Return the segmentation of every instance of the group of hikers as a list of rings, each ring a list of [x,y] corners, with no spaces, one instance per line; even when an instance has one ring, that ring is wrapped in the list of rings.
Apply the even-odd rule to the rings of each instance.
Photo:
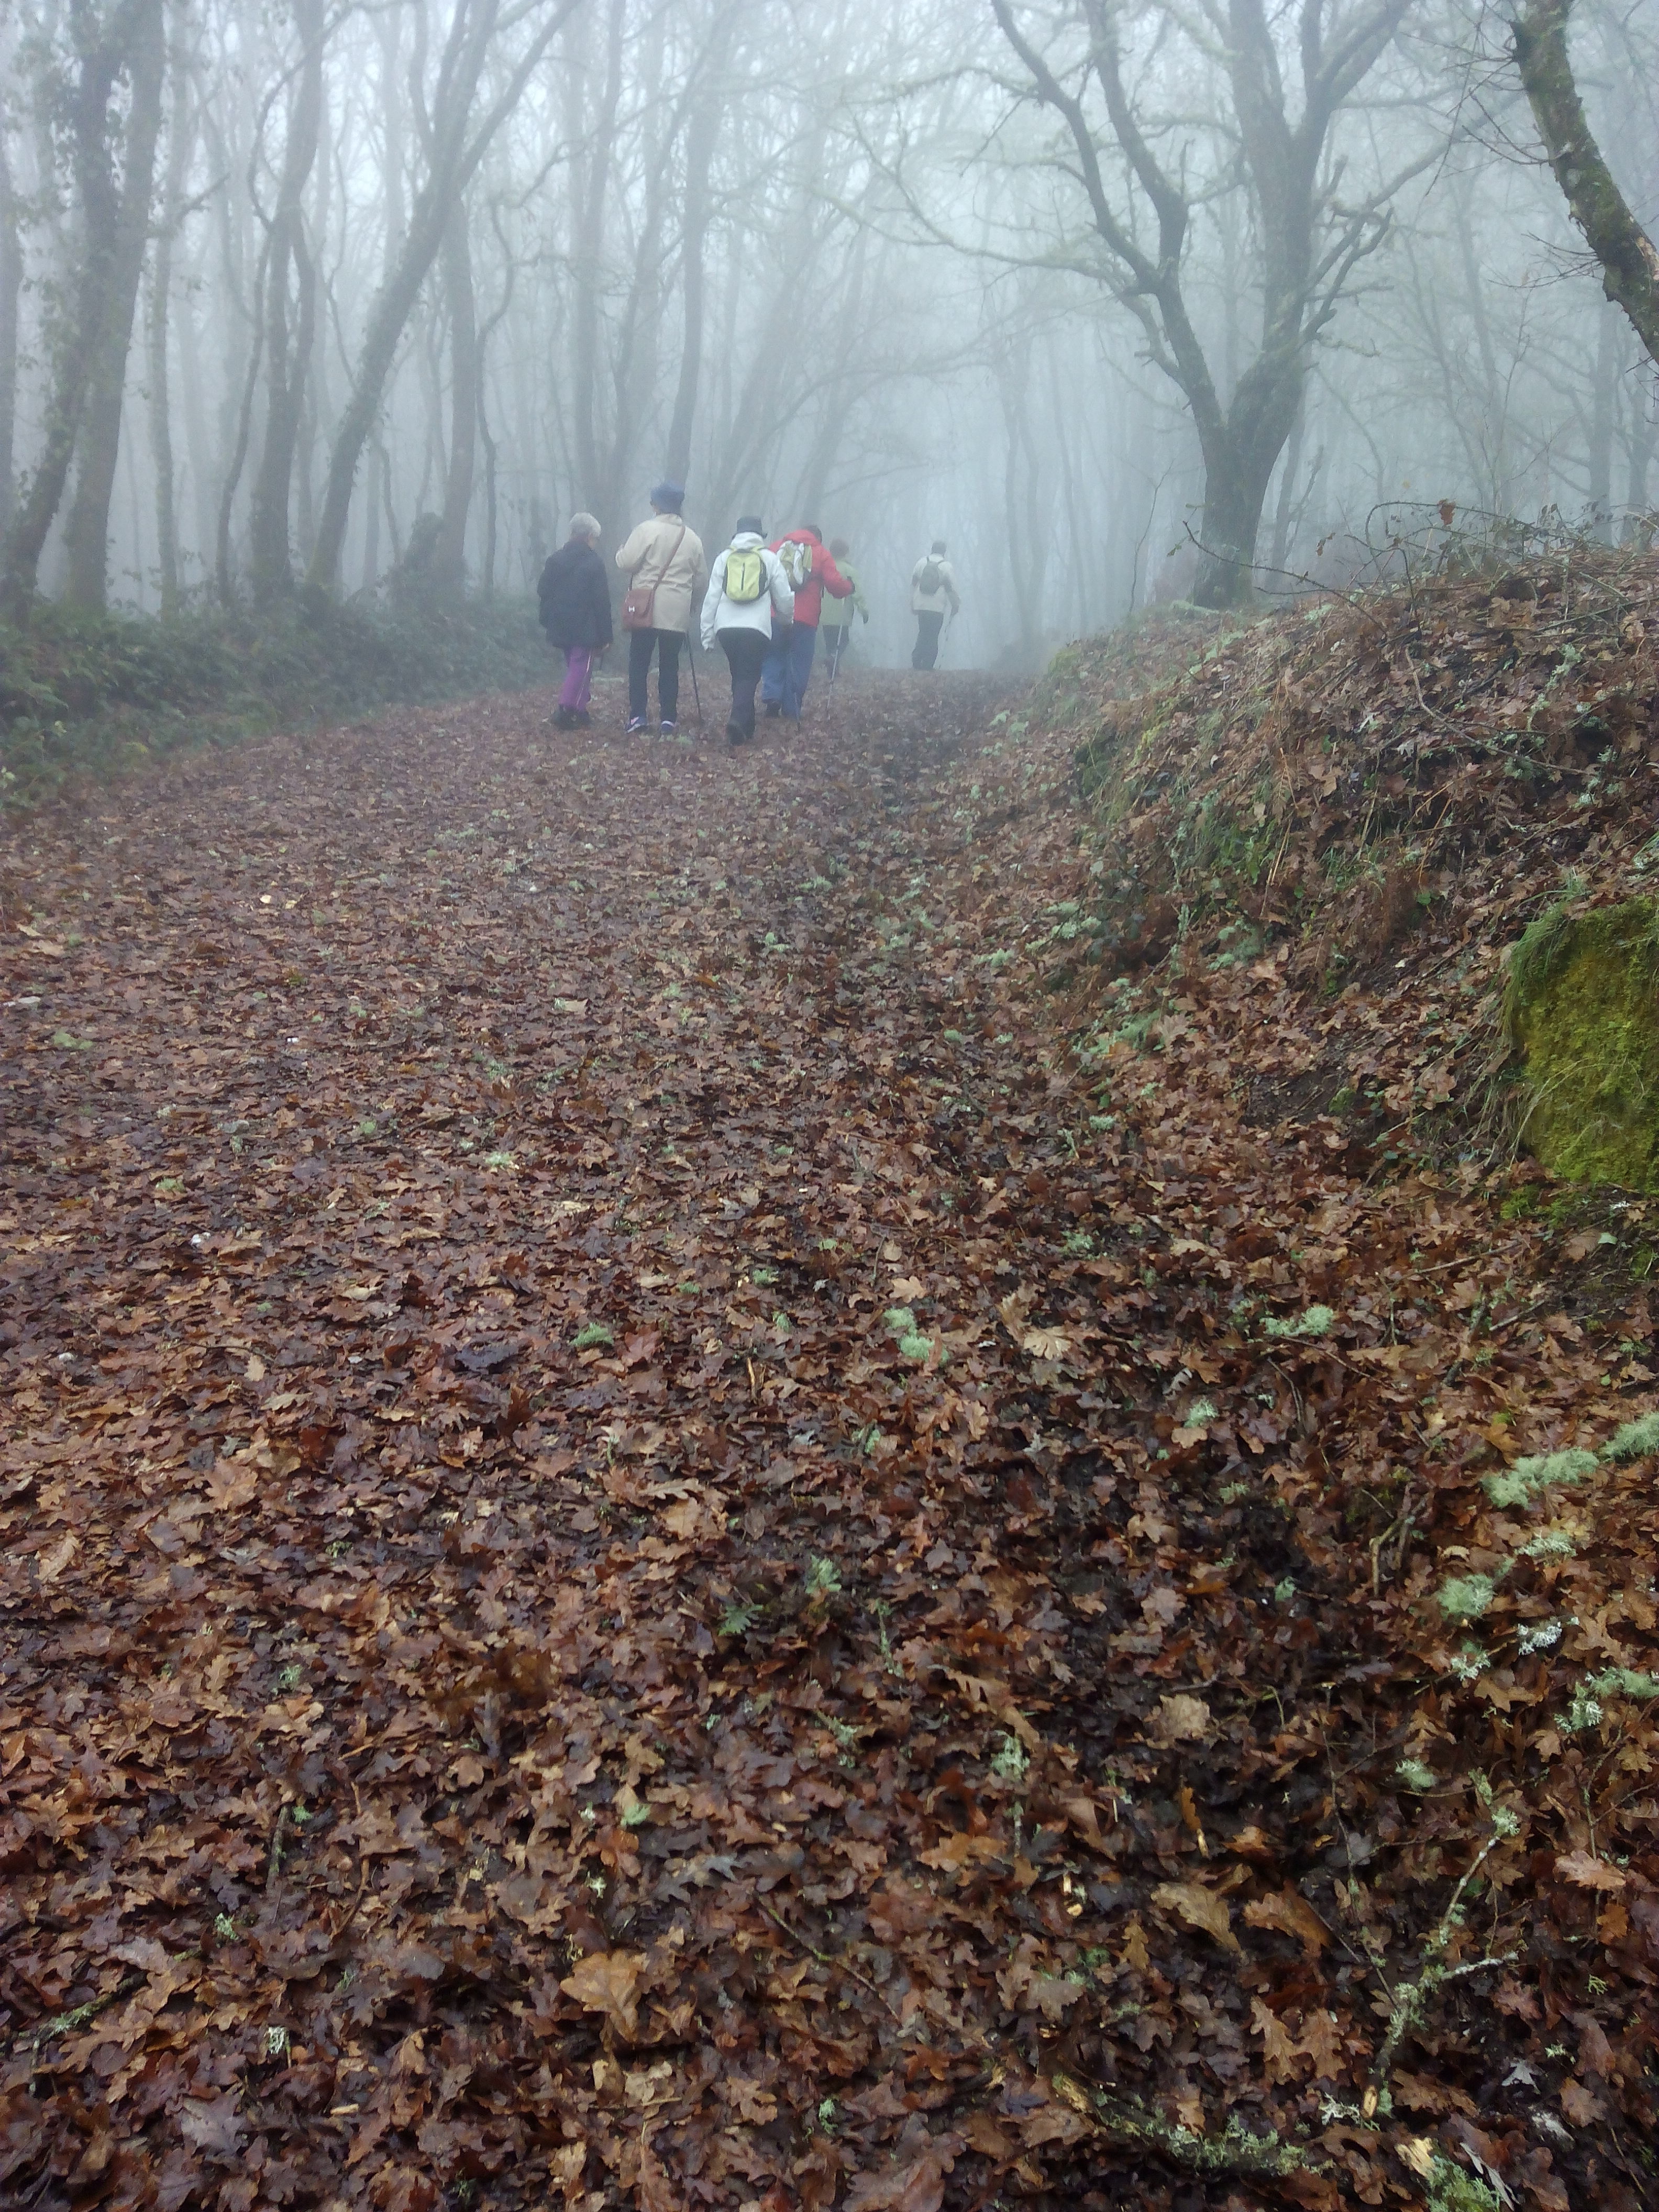
[[[701,599],[700,632],[705,650],[720,645],[730,668],[732,703],[725,735],[734,746],[753,741],[758,693],[763,715],[799,724],[823,629],[829,678],[837,675],[855,614],[868,623],[870,611],[844,538],[823,541],[818,525],[807,522],[769,541],[759,515],[740,517],[730,545],[708,565],[702,541],[684,520],[684,487],[664,481],[650,495],[652,515],[631,532],[614,557],[628,584],[621,619],[628,635],[629,734],[647,732],[651,665],[656,662],[659,731],[672,735],[678,727],[680,655]],[[564,651],[567,669],[553,722],[561,730],[589,726],[593,666],[614,637],[610,582],[598,548],[601,525],[585,511],[572,516],[567,543],[547,560],[538,586],[540,619],[550,643]],[[934,668],[944,624],[961,604],[944,539],[937,539],[911,572],[911,608],[919,625],[911,666]]]

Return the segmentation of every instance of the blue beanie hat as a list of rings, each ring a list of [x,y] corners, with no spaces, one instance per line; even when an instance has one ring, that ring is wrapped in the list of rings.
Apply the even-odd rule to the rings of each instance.
[[[655,486],[650,495],[651,504],[659,508],[678,513],[683,505],[684,495],[684,488],[666,480]]]

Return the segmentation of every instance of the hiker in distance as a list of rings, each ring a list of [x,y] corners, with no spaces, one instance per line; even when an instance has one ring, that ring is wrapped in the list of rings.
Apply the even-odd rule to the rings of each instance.
[[[649,673],[653,655],[657,656],[659,727],[671,735],[678,730],[678,658],[682,640],[689,637],[694,601],[708,575],[702,542],[685,524],[681,513],[684,495],[683,487],[664,481],[651,492],[652,518],[635,527],[616,554],[617,565],[631,581],[623,605],[623,627],[629,632],[628,732],[647,732]]]
[[[830,554],[853,589],[848,598],[830,597],[823,606],[821,618],[824,656],[830,681],[834,682],[850,635],[854,611],[868,624],[871,617],[858,575],[849,559],[850,547],[846,539],[837,537],[830,541]]]
[[[733,745],[751,742],[755,732],[755,695],[764,660],[772,646],[774,620],[786,627],[793,621],[795,603],[781,559],[763,543],[763,526],[758,515],[740,518],[730,547],[714,560],[702,616],[702,639],[706,650],[718,641],[729,664],[732,703],[725,733]]]
[[[609,587],[605,566],[596,549],[601,526],[592,515],[580,512],[572,517],[567,543],[548,558],[539,578],[538,592],[540,622],[550,644],[564,652],[566,671],[553,723],[560,730],[589,726],[592,678],[594,662],[612,642],[613,632]]]
[[[911,576],[911,611],[917,617],[918,632],[911,659],[913,670],[931,670],[936,667],[941,632],[947,614],[953,617],[960,611],[961,603],[951,567],[946,558],[946,542],[936,538],[928,554],[916,563]]]
[[[781,560],[793,597],[793,626],[775,626],[772,644],[763,665],[761,693],[765,714],[799,722],[815,653],[823,592],[839,599],[849,597],[854,589],[823,545],[818,526],[809,522],[775,541],[770,548]]]

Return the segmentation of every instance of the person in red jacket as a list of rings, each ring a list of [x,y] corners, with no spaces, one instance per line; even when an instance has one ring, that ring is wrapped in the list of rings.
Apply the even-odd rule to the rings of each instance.
[[[814,658],[824,591],[838,599],[850,596],[854,588],[823,546],[818,526],[807,522],[771,544],[783,567],[794,594],[793,624],[774,623],[772,645],[763,666],[761,696],[765,715],[799,721]]]

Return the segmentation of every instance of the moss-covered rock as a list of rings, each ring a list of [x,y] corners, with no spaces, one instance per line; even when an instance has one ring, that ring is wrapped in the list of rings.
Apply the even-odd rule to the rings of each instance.
[[[1512,955],[1505,1008],[1505,1030],[1524,1063],[1521,1140],[1551,1172],[1565,1179],[1659,1192],[1659,910],[1647,900],[1576,913],[1556,908],[1529,926]]]

